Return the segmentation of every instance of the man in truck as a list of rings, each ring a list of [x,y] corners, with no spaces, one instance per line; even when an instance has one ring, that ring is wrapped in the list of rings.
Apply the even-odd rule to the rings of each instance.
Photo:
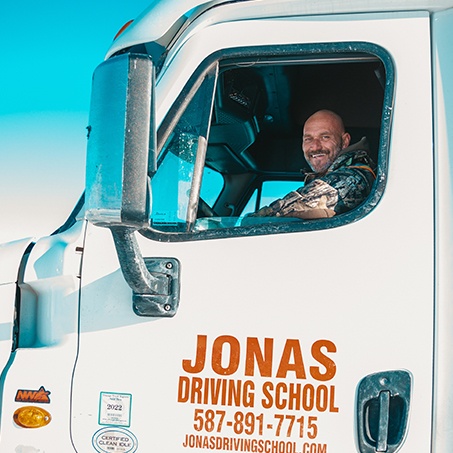
[[[374,165],[366,150],[367,146],[365,138],[350,147],[351,135],[346,132],[342,118],[334,112],[327,110],[320,110],[310,116],[304,124],[302,142],[302,149],[306,160],[313,171],[307,174],[303,186],[280,199],[252,214],[253,217],[294,217],[304,219],[310,219],[330,217],[349,211],[362,203],[370,193],[375,178]]]

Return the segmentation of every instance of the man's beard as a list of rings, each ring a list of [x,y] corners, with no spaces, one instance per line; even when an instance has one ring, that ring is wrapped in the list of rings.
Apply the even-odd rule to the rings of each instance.
[[[308,159],[308,163],[312,170],[316,173],[321,173],[321,174],[325,173],[335,160],[342,150],[343,149],[343,145],[342,141],[341,141],[336,151],[332,154],[330,154],[330,152],[323,149],[322,150],[318,152],[314,152],[309,154],[309,157],[311,157],[318,154],[322,154],[328,157],[328,161],[321,167],[322,168],[316,169],[312,164]]]

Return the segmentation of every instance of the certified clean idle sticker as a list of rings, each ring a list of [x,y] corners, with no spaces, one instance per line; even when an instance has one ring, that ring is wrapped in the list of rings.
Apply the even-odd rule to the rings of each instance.
[[[115,428],[103,428],[95,433],[92,439],[92,443],[97,452],[102,453],[134,453],[138,447],[138,442],[136,437],[129,431],[123,428]]]
[[[99,424],[101,425],[118,426],[129,427],[130,423],[131,405],[132,395],[123,393],[101,392],[100,396],[99,411]]]

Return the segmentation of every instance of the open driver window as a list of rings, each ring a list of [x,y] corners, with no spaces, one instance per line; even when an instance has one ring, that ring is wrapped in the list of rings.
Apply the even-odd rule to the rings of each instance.
[[[209,64],[209,71],[202,73],[190,83],[177,111],[170,112],[171,121],[165,122],[159,135],[161,148],[158,171],[153,180],[153,205],[152,228],[161,232],[208,236],[248,234],[243,230],[249,226],[243,219],[265,205],[304,185],[306,173],[310,171],[301,148],[303,124],[310,115],[321,109],[332,110],[341,116],[354,144],[366,136],[368,154],[375,163],[377,173],[385,173],[389,121],[385,123],[384,111],[391,109],[393,80],[391,61],[383,51],[375,48],[368,49],[366,44],[357,44],[355,52],[349,43],[342,53],[336,43],[335,52],[329,52],[326,44],[324,52],[312,53],[309,48],[293,49],[282,58],[266,57],[266,53],[255,49],[248,58],[225,54]],[[366,202],[352,212],[331,218],[305,221],[292,218],[261,218],[252,226],[257,234],[266,234],[266,225],[273,223],[272,232],[330,228],[364,215],[378,202],[385,183],[380,178]]]

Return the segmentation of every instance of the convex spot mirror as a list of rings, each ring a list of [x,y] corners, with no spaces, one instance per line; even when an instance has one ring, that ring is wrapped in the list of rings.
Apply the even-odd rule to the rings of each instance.
[[[150,201],[149,178],[155,170],[155,156],[154,97],[155,75],[153,63],[149,55],[133,54],[124,54],[107,60],[97,67],[93,76],[92,92],[88,134],[86,185],[86,218],[94,224],[101,226],[126,226],[134,228],[142,228],[149,224]]]

